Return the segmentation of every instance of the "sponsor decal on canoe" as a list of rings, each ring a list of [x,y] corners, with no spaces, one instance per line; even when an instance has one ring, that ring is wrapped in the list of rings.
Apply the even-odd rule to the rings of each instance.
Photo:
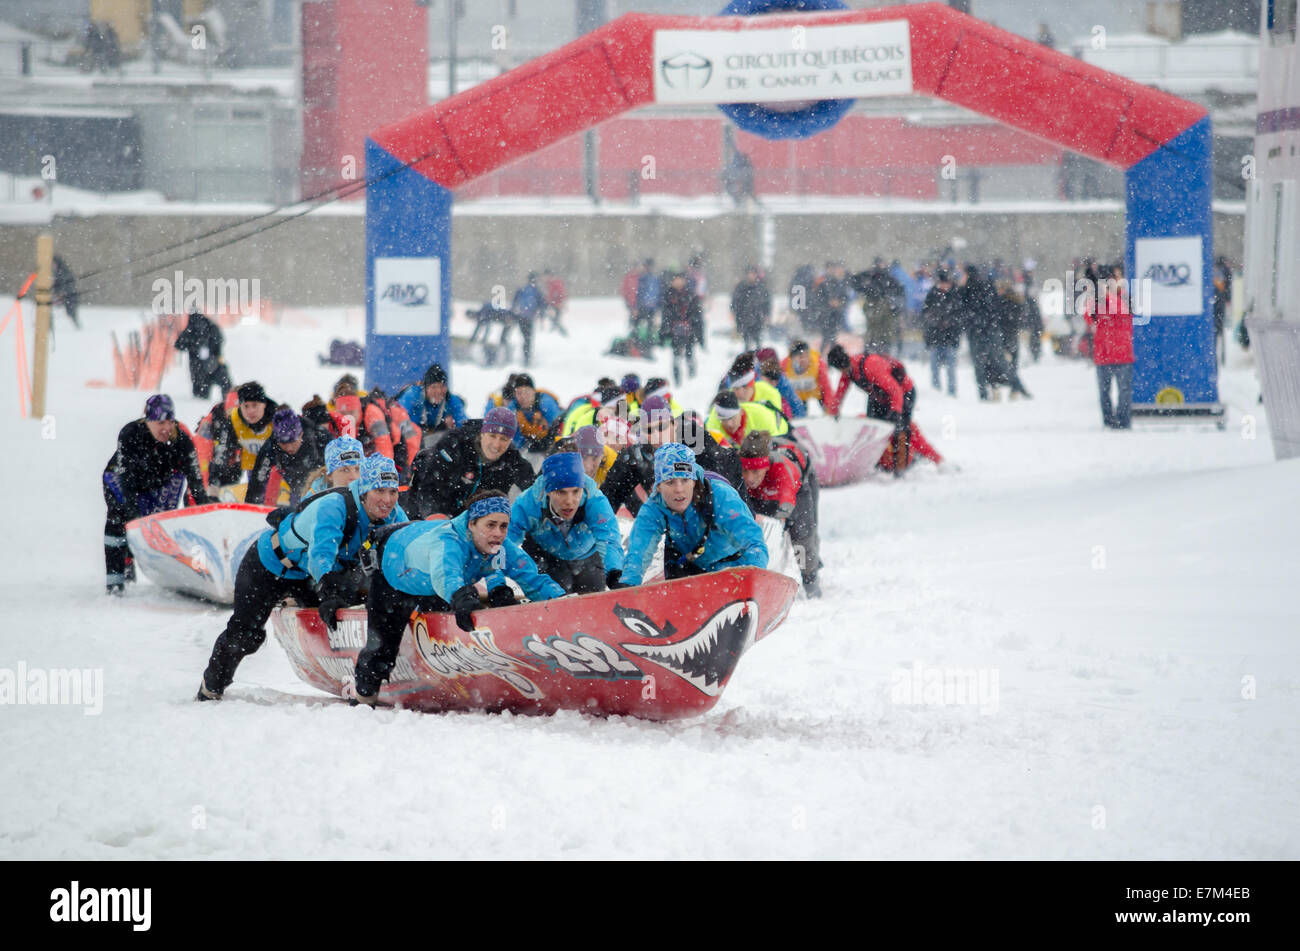
[[[420,656],[433,672],[453,681],[462,677],[491,676],[502,681],[530,700],[542,699],[542,691],[523,672],[536,669],[504,653],[496,646],[492,631],[486,628],[478,629],[468,634],[468,643],[457,639],[442,640],[432,636],[423,615],[414,621],[411,627],[414,645]]]
[[[522,646],[543,661],[551,671],[567,673],[577,678],[598,678],[608,680],[641,679],[645,676],[638,667],[622,655],[612,646],[587,634],[576,634],[571,640],[557,634],[543,640],[530,634],[522,640]]]

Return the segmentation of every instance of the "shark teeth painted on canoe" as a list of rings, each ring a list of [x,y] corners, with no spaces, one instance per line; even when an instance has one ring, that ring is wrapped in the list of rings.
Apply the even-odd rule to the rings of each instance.
[[[758,607],[755,601],[743,600],[731,603],[718,611],[694,634],[678,642],[664,645],[622,644],[623,648],[669,670],[709,696],[718,696],[742,654],[754,641],[758,619]]]

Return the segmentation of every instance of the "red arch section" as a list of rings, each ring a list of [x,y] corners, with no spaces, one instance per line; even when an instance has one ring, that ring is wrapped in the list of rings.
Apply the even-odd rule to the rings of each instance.
[[[909,21],[914,91],[961,106],[1110,165],[1127,169],[1208,115],[1203,107],[1084,63],[937,3],[869,10],[745,17],[690,17],[629,14],[546,55],[372,133],[373,142],[438,184],[451,189],[544,147],[653,100],[653,33],[659,29],[707,29],[722,31],[786,25],[820,26],[904,19]]]

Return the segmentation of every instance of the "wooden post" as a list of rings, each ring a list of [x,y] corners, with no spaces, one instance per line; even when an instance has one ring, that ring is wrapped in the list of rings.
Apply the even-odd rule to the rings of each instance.
[[[49,338],[52,315],[51,299],[52,295],[53,235],[43,234],[37,237],[37,278],[35,294],[36,306],[36,317],[34,339],[31,416],[36,420],[45,417]]]

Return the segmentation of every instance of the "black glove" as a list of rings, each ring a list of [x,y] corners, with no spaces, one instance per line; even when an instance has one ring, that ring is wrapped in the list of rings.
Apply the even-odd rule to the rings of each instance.
[[[890,419],[894,426],[896,431],[903,431],[908,429],[909,425],[902,411],[891,412]]]
[[[464,586],[452,594],[451,606],[455,614],[457,626],[465,631],[474,631],[472,612],[481,608],[481,601],[473,584]]]
[[[621,570],[611,570],[606,573],[606,587],[611,590],[632,587],[632,585],[625,583],[621,581]]]
[[[519,603],[512,589],[507,584],[502,584],[488,592],[487,602],[490,607],[502,607],[515,605]]]
[[[321,600],[318,612],[320,617],[330,631],[334,631],[338,620],[337,615],[341,609],[349,606],[356,601],[356,585],[350,571],[343,568],[323,575],[317,587]]]
[[[338,621],[338,612],[349,605],[343,599],[331,598],[322,601],[318,608],[318,614],[325,625],[330,632],[335,631]]]

